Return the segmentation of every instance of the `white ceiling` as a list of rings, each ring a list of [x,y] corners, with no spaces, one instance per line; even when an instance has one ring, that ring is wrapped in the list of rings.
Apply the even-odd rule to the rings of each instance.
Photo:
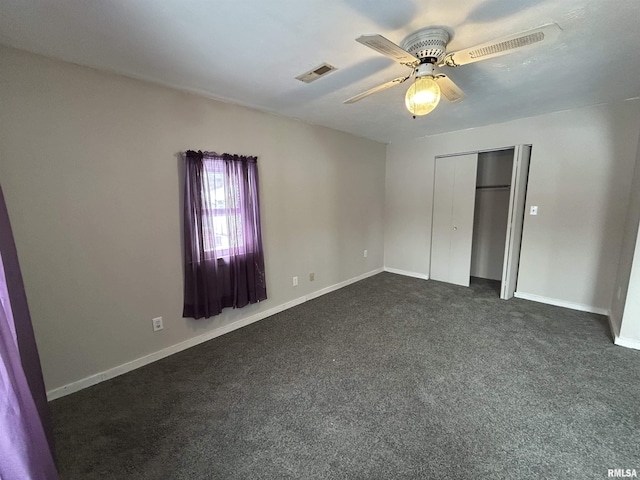
[[[399,141],[576,107],[640,96],[640,0],[629,0],[270,0],[1,0],[0,5],[0,43],[81,64],[173,86],[177,88],[334,128],[383,142]],[[459,104],[442,103],[430,115],[414,120],[404,107],[405,83],[351,105],[343,105],[344,100],[371,87],[407,73],[408,69],[353,40],[363,33],[379,33],[399,44],[405,36],[427,25],[445,26],[454,34],[447,51],[453,51],[551,22],[557,22],[564,31],[556,43],[445,71],[466,92],[467,98]],[[310,84],[303,84],[294,78],[325,61],[340,69]]]

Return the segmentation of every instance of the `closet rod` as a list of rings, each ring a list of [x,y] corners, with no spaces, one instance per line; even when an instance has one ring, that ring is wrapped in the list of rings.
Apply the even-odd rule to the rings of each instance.
[[[499,190],[506,189],[510,189],[511,186],[509,185],[495,185],[493,186],[477,186],[476,188],[477,190],[490,189],[501,189]]]

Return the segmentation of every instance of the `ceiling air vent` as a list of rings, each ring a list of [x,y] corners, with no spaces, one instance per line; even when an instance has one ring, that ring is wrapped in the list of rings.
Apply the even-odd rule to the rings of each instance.
[[[472,58],[480,58],[485,56],[492,55],[506,51],[523,47],[539,42],[543,41],[545,38],[544,32],[535,32],[535,33],[522,36],[498,43],[496,43],[480,48],[469,51],[469,56]]]
[[[296,79],[306,83],[310,83],[328,74],[337,68],[327,63],[324,63],[303,74],[296,77]]]

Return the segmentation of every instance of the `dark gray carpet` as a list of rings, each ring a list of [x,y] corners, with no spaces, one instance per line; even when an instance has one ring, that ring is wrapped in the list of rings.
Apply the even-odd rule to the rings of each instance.
[[[555,478],[604,479],[609,468],[640,468],[640,353],[612,345],[605,317],[519,300],[499,301],[495,283],[478,280],[469,288],[382,273],[138,370],[52,402],[59,466],[63,479],[273,479],[377,479],[404,478],[471,479]]]

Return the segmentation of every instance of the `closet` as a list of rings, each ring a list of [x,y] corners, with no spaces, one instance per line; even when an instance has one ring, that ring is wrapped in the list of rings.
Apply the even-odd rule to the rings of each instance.
[[[483,152],[478,155],[477,179],[476,183],[470,276],[474,277],[502,281],[503,266],[507,228],[514,149]]]
[[[436,157],[434,179],[430,278],[469,287],[471,276],[501,281],[501,298],[507,299],[512,297],[516,289],[527,181],[531,146],[520,145],[496,150]]]

